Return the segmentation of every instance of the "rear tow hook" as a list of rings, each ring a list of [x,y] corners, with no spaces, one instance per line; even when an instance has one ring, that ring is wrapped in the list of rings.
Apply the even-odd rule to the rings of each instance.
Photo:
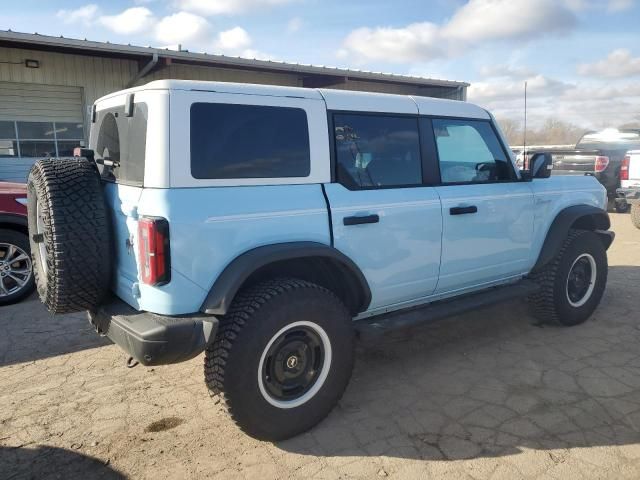
[[[139,363],[137,360],[135,360],[131,355],[126,362],[126,367],[130,369],[135,367],[140,364]]]

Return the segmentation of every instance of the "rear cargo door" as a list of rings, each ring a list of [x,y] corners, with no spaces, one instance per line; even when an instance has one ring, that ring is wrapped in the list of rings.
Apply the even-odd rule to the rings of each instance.
[[[137,211],[143,188],[148,112],[147,105],[143,102],[134,103],[133,116],[126,116],[124,112],[125,95],[96,106],[96,121],[91,131],[90,148],[95,152],[96,160],[113,166],[99,165],[104,187],[105,200],[112,216],[112,236],[114,276],[113,288],[117,295],[133,306],[137,306],[139,294],[137,290],[138,270],[136,242],[137,234]]]

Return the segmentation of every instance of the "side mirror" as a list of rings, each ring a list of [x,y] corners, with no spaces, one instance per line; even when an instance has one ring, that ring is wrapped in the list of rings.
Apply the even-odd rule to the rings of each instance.
[[[552,155],[549,153],[536,153],[531,156],[529,160],[530,174],[530,178],[550,178],[553,167]]]

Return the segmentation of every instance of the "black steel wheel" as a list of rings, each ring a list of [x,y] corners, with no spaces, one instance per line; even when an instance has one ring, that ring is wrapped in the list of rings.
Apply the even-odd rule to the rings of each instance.
[[[235,298],[230,311],[222,320],[214,344],[206,350],[205,367],[205,380],[213,395],[219,397],[237,425],[251,436],[265,440],[282,440],[306,431],[322,420],[338,402],[348,383],[353,365],[354,336],[351,315],[335,294],[324,288],[305,281],[290,278],[266,281],[244,290]]]
[[[590,231],[572,230],[556,257],[540,271],[534,273],[530,276],[540,285],[540,291],[530,297],[535,314],[542,322],[566,326],[577,325],[587,320],[599,304],[606,286],[608,265],[605,247],[596,233]]]

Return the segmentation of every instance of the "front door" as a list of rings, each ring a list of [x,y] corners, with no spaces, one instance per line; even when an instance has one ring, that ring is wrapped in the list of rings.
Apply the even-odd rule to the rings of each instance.
[[[527,272],[532,242],[533,226],[533,194],[529,183],[518,180],[512,164],[489,120],[433,119],[432,123],[442,184],[435,188],[441,200],[443,221],[442,258],[439,282],[436,290],[437,294],[480,288],[521,276]]]
[[[372,292],[370,311],[406,303],[432,294],[437,284],[441,250],[442,218],[440,202],[435,188],[424,186],[417,117],[404,116],[334,113],[333,118],[333,132],[335,144],[335,157],[338,183],[325,184],[325,190],[330,204],[335,247],[353,260],[365,274]]]

